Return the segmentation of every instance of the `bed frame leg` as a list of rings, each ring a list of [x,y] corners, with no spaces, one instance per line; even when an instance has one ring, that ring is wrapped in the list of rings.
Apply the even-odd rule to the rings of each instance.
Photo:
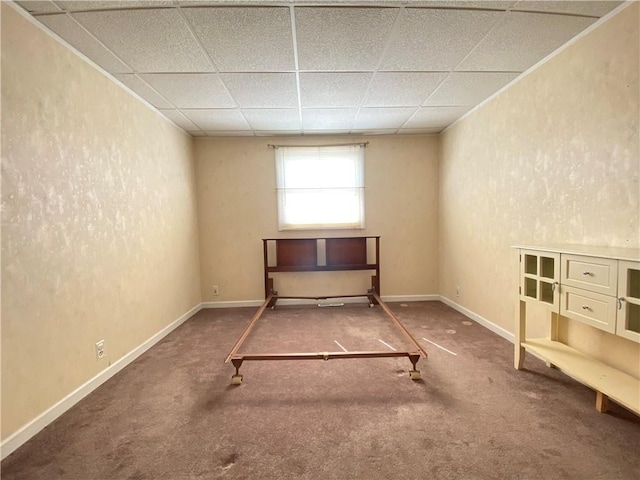
[[[420,355],[409,355],[409,360],[411,361],[413,369],[409,371],[410,375],[411,380],[419,380],[421,377],[420,372],[417,368],[417,363],[420,359]]]
[[[237,359],[232,359],[231,361],[236,370],[236,372],[232,377],[232,382],[230,382],[234,385],[239,385],[242,383],[243,375],[239,373],[239,370],[243,362],[243,359],[239,358],[235,358]]]
[[[380,284],[379,277],[378,275],[375,275],[371,276],[371,283],[372,287],[371,290],[375,290],[380,296]]]
[[[267,306],[267,308],[271,308],[273,310],[275,309],[277,301],[278,301],[278,292],[273,290],[271,290],[271,293],[272,297],[270,301]]]
[[[379,304],[374,295],[375,289],[376,288],[372,288],[367,291],[367,297],[369,301],[369,305],[371,308],[375,305]]]

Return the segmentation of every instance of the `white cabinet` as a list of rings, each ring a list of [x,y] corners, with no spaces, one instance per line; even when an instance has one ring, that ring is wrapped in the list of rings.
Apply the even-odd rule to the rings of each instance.
[[[516,314],[514,365],[516,369],[522,368],[525,349],[545,360],[549,366],[555,366],[597,391],[596,408],[602,412],[607,411],[608,397],[640,415],[640,380],[617,370],[557,340],[557,328],[559,315],[624,338],[640,343],[640,250],[568,245],[558,246],[519,246],[519,303]],[[549,338],[526,338],[527,304],[531,302],[544,306],[551,312]]]

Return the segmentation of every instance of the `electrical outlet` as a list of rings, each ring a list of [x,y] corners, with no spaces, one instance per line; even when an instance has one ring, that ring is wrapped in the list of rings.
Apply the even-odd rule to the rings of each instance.
[[[459,297],[460,295],[460,286],[456,286],[456,297]]]
[[[213,285],[212,288],[212,294],[215,296],[219,295],[219,287],[217,285]]]
[[[96,360],[99,360],[105,357],[106,353],[105,352],[104,340],[101,340],[95,343],[95,350]]]

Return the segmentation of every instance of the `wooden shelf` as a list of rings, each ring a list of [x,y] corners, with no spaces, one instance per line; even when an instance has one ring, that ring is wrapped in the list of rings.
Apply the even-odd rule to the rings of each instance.
[[[594,390],[605,394],[612,400],[640,415],[640,380],[624,373],[574,349],[560,342],[547,339],[536,338],[527,340],[521,344],[526,350],[537,355]]]

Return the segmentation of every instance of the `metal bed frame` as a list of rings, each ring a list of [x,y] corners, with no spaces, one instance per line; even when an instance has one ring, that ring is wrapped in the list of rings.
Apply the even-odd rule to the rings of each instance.
[[[421,357],[426,359],[428,355],[380,297],[380,273],[379,236],[363,236],[361,237],[335,237],[327,238],[263,239],[265,301],[251,319],[225,359],[225,363],[231,362],[235,369],[235,373],[232,377],[232,384],[237,385],[242,383],[243,375],[238,372],[244,361],[279,360],[320,360],[362,358],[408,357],[413,367],[409,373],[412,380],[420,380],[420,372],[417,368],[417,363]],[[238,353],[244,342],[267,308],[274,309],[279,299],[297,299],[324,300],[336,298],[353,298],[357,297],[368,297],[370,308],[379,305],[412,346],[410,351],[370,351],[279,353]],[[348,270],[368,270],[376,272],[371,278],[371,286],[365,294],[325,296],[317,297],[281,296],[274,289],[274,281],[269,274],[280,272],[339,271]],[[372,264],[368,261],[371,257],[375,258]],[[370,252],[373,245],[376,252]]]

